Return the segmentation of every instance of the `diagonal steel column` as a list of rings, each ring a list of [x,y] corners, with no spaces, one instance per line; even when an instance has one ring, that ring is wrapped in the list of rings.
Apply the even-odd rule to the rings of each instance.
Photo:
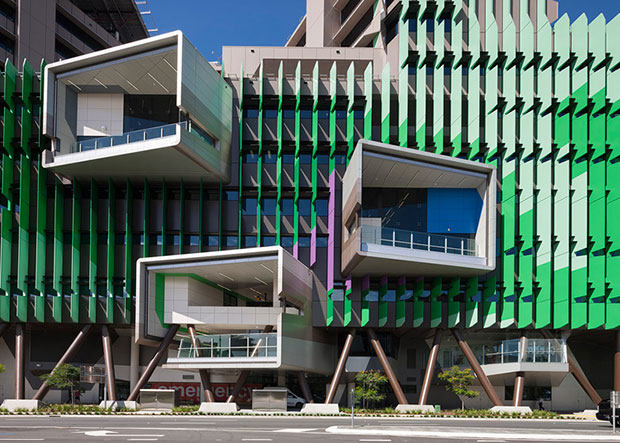
[[[115,370],[113,360],[110,335],[107,325],[102,325],[102,343],[104,356],[106,384],[107,384],[108,399],[111,401],[117,401],[117,396],[115,374]]]
[[[204,392],[206,402],[215,402],[215,399],[212,387],[210,382],[210,378],[209,373],[206,369],[199,369],[199,373]],[[199,342],[197,338],[196,330],[194,325],[187,325],[193,347],[196,351],[197,356],[201,358],[202,353]]]
[[[85,325],[82,329],[77,335],[74,340],[57,363],[54,370],[63,364],[68,363],[68,361],[72,359],[86,339],[88,335],[92,328],[92,325]],[[35,394],[33,399],[41,401],[45,396],[48,392],[50,388],[48,384],[44,382]]]
[[[344,370],[353,341],[354,337],[354,331],[348,333],[338,362],[326,397],[325,404],[332,403],[341,377]]]
[[[227,399],[225,403],[231,403],[235,402],[249,375],[250,371],[248,370],[242,370],[234,387],[232,392]],[[262,339],[259,339],[250,356],[251,359],[257,355],[259,350],[262,343]],[[270,333],[273,329],[273,325],[267,325],[264,329],[263,333]]]
[[[369,329],[368,332],[369,338],[374,350],[378,357],[385,373],[397,398],[398,404],[407,405],[408,401],[393,370],[385,353],[373,329]]]
[[[458,344],[473,370],[486,393],[494,406],[502,406],[502,403],[498,395],[480,365],[472,350],[459,331],[455,329],[452,329],[452,333]]]
[[[308,382],[306,378],[305,373],[301,371],[297,373],[299,383],[306,403],[314,403],[314,402],[310,389]]]
[[[576,361],[570,353],[568,349],[568,345],[566,345],[566,350],[567,362],[569,366],[569,371],[574,377],[578,383],[596,406],[602,401],[602,399],[584,374],[579,367]],[[553,335],[547,330],[540,330],[545,338],[549,339],[554,339]]]
[[[1,323],[0,326],[0,339],[4,334],[9,328],[10,326],[10,323]]]
[[[435,367],[437,360],[438,353],[440,346],[442,330],[436,328],[433,343],[429,356],[425,373],[422,387],[419,400],[419,405],[425,405],[427,404],[430,388],[431,383],[434,372]]]
[[[517,372],[515,376],[514,388],[513,399],[513,406],[518,407],[522,406],[523,393],[524,389],[524,372]]]
[[[16,324],[15,341],[15,394],[14,398],[19,400],[24,399],[25,386],[24,370],[25,366],[24,357],[25,348],[24,339],[25,341],[24,325],[20,323]]]
[[[162,341],[157,351],[145,369],[138,381],[134,389],[129,396],[127,400],[130,401],[137,401],[140,390],[148,381],[159,363],[166,353],[169,346],[173,340],[178,330],[180,325],[171,325],[166,335]]]

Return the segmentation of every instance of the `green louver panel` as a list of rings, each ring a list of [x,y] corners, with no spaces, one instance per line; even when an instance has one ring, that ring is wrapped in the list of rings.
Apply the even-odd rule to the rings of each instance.
[[[420,327],[424,320],[424,301],[423,297],[424,293],[424,278],[419,278],[413,282],[413,327]]]
[[[606,301],[606,319],[605,328],[610,329],[620,327],[620,222],[620,173],[620,112],[620,70],[618,70],[620,59],[620,49],[617,43],[620,39],[620,15],[607,24],[607,49],[613,60],[607,70],[607,95],[612,105],[607,114],[607,142],[610,149],[610,153],[607,163],[607,208],[606,215],[607,235],[611,241],[607,252],[606,271],[606,278],[609,288],[609,294]]]
[[[554,143],[555,149],[553,154],[554,170],[554,186],[556,190],[553,205],[554,214],[553,229],[555,243],[553,255],[553,310],[554,314],[553,323],[554,329],[568,326],[570,318],[570,248],[570,147],[570,67],[569,63],[570,51],[569,17],[565,15],[554,24],[554,34],[555,50],[558,55],[557,69],[555,70],[556,100],[559,104],[554,114]]]
[[[276,185],[277,189],[276,198],[276,213],[275,217],[276,229],[276,244],[281,245],[281,233],[282,181],[282,173],[283,137],[283,105],[284,83],[283,62],[281,62],[278,71],[278,99],[277,122],[277,140],[278,146],[277,150],[276,173]]]
[[[429,301],[430,305],[429,316],[430,323],[430,327],[437,327],[441,324],[442,318],[442,303],[441,299],[442,293],[442,278],[438,277],[432,280],[431,284]]]
[[[106,273],[105,314],[105,322],[114,323],[114,305],[115,301],[114,286],[115,254],[115,227],[116,213],[115,209],[116,205],[116,188],[111,179],[108,182],[108,200],[107,229],[107,258]]]
[[[134,280],[133,275],[134,271],[133,248],[133,232],[132,223],[134,215],[134,189],[129,179],[126,180],[126,208],[125,221],[125,246],[124,269],[124,280],[123,303],[122,309],[123,315],[123,319],[125,323],[130,323],[132,319],[131,314],[131,301],[134,294]]]
[[[379,291],[378,296],[378,326],[381,327],[385,326],[387,324],[388,316],[388,302],[386,298],[388,294],[388,277],[382,277],[380,283]]]
[[[372,63],[369,63],[364,72],[364,94],[365,98],[364,121],[363,139],[372,140],[372,113],[373,83],[373,67]],[[316,75],[318,78],[318,63],[316,66]],[[315,77],[313,73],[313,80]]]
[[[71,278],[70,285],[71,293],[76,295],[80,294],[80,260],[81,256],[80,252],[81,242],[82,197],[82,192],[80,184],[74,179],[73,184],[72,217],[71,252]]]
[[[389,63],[386,63],[381,74],[381,141],[384,143],[390,143],[390,111],[391,89],[390,67]]]
[[[99,202],[98,195],[99,189],[93,178],[91,179],[90,188],[90,229],[89,238],[90,242],[89,247],[89,260],[88,287],[89,293],[87,310],[88,316],[88,320],[92,323],[96,323],[97,319],[97,305],[98,293],[96,284],[98,269],[98,228],[99,224],[98,219],[98,210]]]
[[[447,310],[447,324],[449,328],[456,327],[460,322],[460,308],[461,304],[458,299],[461,293],[461,282],[460,278],[456,278],[449,281],[448,286],[448,290],[447,297],[448,295]]]
[[[571,247],[571,328],[579,328],[587,325],[587,298],[588,234],[587,226],[588,220],[588,162],[586,157],[588,148],[588,115],[587,111],[588,101],[588,87],[587,80],[588,76],[587,61],[588,54],[587,39],[587,18],[583,15],[571,25],[571,51],[575,57],[575,63],[571,66],[572,72],[572,84],[571,99],[575,105],[571,113],[571,141],[574,150],[571,162],[571,186],[572,190],[571,205],[571,236],[573,241]]]
[[[466,279],[465,294],[464,292],[465,302],[465,311],[464,326],[468,328],[474,327],[479,322],[479,309],[480,305],[478,281],[478,277],[476,277]]]
[[[299,209],[300,187],[299,183],[301,174],[300,156],[301,154],[301,90],[302,86],[301,69],[301,62],[298,62],[295,73],[295,91],[296,95],[295,114],[295,144],[294,167],[294,191],[293,214],[293,251],[296,258],[298,257],[299,237]]]
[[[396,291],[396,315],[395,326],[400,327],[404,326],[406,321],[406,312],[407,302],[405,298],[407,291],[406,283],[407,283],[406,277],[402,276],[398,281],[398,285]]]

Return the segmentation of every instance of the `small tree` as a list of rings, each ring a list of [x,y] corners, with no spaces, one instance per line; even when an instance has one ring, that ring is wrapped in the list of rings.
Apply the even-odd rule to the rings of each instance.
[[[63,363],[57,367],[49,374],[43,374],[40,378],[50,386],[60,389],[69,389],[72,403],[74,405],[74,389],[80,384],[80,373],[79,369],[67,363]]]
[[[462,370],[457,366],[454,366],[449,369],[442,371],[438,376],[438,378],[446,383],[446,390],[452,392],[458,396],[461,402],[461,409],[464,409],[464,398],[474,398],[478,396],[479,392],[468,388],[472,385],[475,378],[470,368],[466,368]]]
[[[3,373],[5,370],[6,369],[4,365],[0,364],[0,373]]]
[[[356,387],[354,391],[355,397],[355,401],[361,403],[363,408],[367,408],[369,404],[372,404],[384,400],[386,396],[384,388],[388,380],[387,378],[383,373],[373,370],[358,372],[355,378]]]

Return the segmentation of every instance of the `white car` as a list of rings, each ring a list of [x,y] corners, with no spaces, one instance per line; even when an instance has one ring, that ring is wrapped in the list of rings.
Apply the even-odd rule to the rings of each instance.
[[[306,402],[303,398],[298,396],[289,390],[287,390],[287,408],[291,408],[300,409],[304,406]]]

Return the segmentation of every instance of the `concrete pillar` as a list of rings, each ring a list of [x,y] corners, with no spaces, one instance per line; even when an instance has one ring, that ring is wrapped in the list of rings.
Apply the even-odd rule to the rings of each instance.
[[[134,390],[139,378],[139,365],[140,349],[140,345],[135,342],[134,334],[132,334],[130,345],[130,366],[129,370],[130,392]]]
[[[24,374],[25,363],[24,359],[25,349],[25,338],[24,325],[20,323],[16,324],[15,341],[15,393],[14,398],[20,400],[24,399],[24,393],[25,389],[24,382],[25,381]]]
[[[517,372],[515,376],[514,388],[513,399],[513,406],[518,407],[522,406],[522,402],[524,389],[524,372]]]
[[[434,336],[433,344],[430,351],[421,391],[419,399],[419,405],[425,405],[427,404],[430,387],[436,363],[441,340],[441,329],[436,329]]]
[[[347,333],[346,339],[339,359],[330,385],[326,397],[325,404],[329,404],[333,402],[342,374],[344,370],[353,341],[354,337],[354,331]]]

